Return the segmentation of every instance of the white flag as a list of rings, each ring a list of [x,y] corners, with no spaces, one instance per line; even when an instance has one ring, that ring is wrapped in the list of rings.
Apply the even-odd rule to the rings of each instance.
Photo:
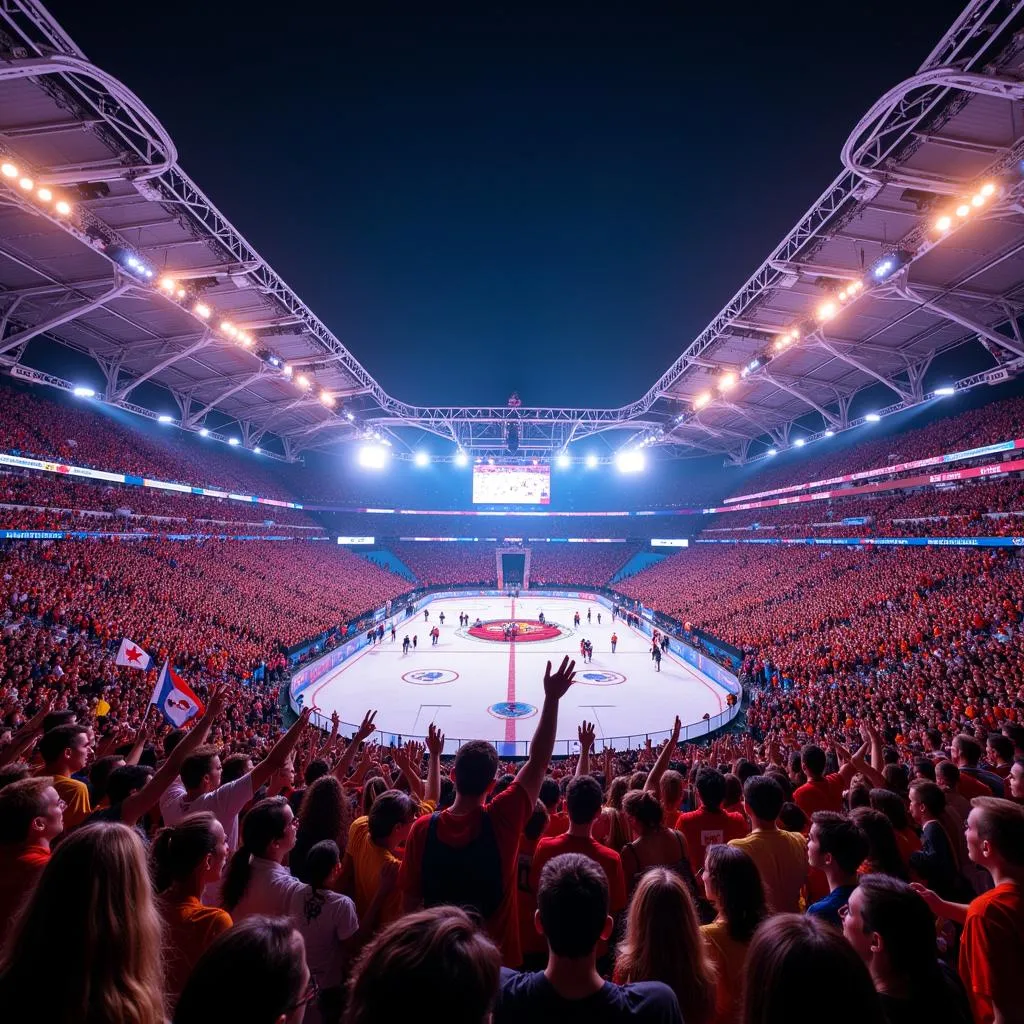
[[[121,643],[116,659],[116,664],[143,670],[149,667],[151,658],[141,647],[125,637]]]

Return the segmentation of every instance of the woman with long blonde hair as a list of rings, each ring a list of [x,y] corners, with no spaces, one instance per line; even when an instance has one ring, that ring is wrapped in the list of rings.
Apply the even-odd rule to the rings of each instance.
[[[55,850],[36,887],[10,929],[0,960],[0,1012],[5,1020],[44,1019],[51,1024],[106,1024],[128,1020],[134,1024],[166,1024],[161,963],[161,923],[153,898],[143,842],[134,829],[114,823],[87,825],[71,833]]]
[[[702,937],[695,905],[687,885],[675,872],[663,867],[655,867],[646,872],[639,881],[629,906],[625,934],[617,955],[614,976],[616,984],[657,980],[668,985],[676,994],[685,1024],[710,1024],[715,1015],[717,974]]]
[[[599,842],[613,850],[620,850],[634,838],[630,831],[628,820],[622,808],[622,801],[628,790],[629,780],[622,775],[611,780],[608,789],[607,799],[600,815],[593,824],[592,836]]]

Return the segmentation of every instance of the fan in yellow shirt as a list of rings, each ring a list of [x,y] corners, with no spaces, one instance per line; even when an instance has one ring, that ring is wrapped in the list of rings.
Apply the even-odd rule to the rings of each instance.
[[[775,913],[799,913],[801,909],[801,898],[808,874],[807,841],[802,834],[783,831],[777,827],[776,820],[784,802],[784,793],[778,782],[769,776],[759,775],[748,779],[744,786],[744,805],[753,827],[750,835],[731,841],[729,845],[740,848],[750,856],[758,868],[769,908]]]

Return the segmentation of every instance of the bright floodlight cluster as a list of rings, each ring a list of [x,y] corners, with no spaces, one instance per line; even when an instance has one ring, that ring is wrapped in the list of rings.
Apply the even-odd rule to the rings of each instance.
[[[54,193],[52,189],[44,185],[38,185],[30,173],[22,169],[15,163],[5,159],[0,165],[0,178],[10,187],[31,198],[38,206],[52,211],[58,216],[64,218],[69,217],[73,211],[73,206],[67,199]]]

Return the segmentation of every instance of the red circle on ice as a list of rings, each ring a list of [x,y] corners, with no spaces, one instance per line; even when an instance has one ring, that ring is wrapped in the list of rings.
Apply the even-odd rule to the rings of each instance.
[[[516,619],[507,619],[491,620],[470,626],[467,632],[471,636],[479,639],[505,643],[513,639],[519,643],[553,639],[563,634],[561,627],[553,623],[543,623],[536,619]]]

